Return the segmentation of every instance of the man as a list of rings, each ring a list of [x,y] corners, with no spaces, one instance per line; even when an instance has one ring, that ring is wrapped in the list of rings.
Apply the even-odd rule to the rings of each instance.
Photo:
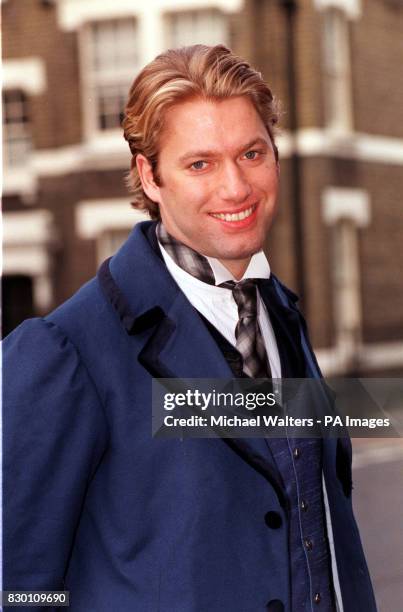
[[[275,215],[279,169],[274,133],[277,116],[272,94],[258,73],[224,47],[196,46],[165,52],[143,69],[132,86],[123,126],[133,157],[129,181],[138,207],[147,208],[155,222],[140,223],[120,250],[78,294],[44,319],[27,321],[6,339],[5,501],[5,589],[70,590],[71,611],[168,612],[300,612],[310,610],[374,611],[375,604],[351,504],[351,448],[347,440],[238,439],[152,439],[151,434],[151,377],[205,378],[258,377],[319,377],[295,296],[272,275],[261,247]]]

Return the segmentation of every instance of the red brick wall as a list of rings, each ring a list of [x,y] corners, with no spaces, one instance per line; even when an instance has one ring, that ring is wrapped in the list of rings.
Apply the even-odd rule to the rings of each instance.
[[[78,143],[81,139],[82,126],[81,119],[77,38],[76,33],[63,32],[57,28],[56,7],[45,7],[37,0],[10,0],[2,5],[3,39],[3,57],[15,59],[35,56],[40,58],[45,62],[47,87],[43,94],[31,97],[30,104],[33,140],[36,149],[53,148]]]
[[[352,23],[351,34],[351,46],[352,76],[354,99],[354,126],[356,131],[398,138],[403,138],[403,72],[402,68],[403,48],[403,5],[386,0],[362,0],[362,18]]]

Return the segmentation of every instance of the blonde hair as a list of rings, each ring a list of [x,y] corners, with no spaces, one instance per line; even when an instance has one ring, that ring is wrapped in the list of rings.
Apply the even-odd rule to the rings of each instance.
[[[158,204],[149,199],[143,190],[136,166],[136,157],[140,153],[146,157],[151,165],[155,182],[161,186],[161,181],[158,171],[158,146],[164,123],[164,111],[175,104],[193,97],[199,97],[210,100],[220,100],[235,96],[245,95],[250,98],[267,129],[277,157],[277,149],[274,143],[274,131],[278,118],[277,105],[269,88],[263,80],[261,74],[253,69],[246,61],[238,57],[223,45],[210,46],[195,45],[165,51],[143,68],[134,81],[130,89],[122,126],[132,154],[131,169],[127,178],[128,189],[134,194],[133,207],[148,211],[152,219],[160,219]]]

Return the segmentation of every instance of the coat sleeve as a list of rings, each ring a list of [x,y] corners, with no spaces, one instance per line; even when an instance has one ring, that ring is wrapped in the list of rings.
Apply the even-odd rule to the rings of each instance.
[[[3,590],[63,590],[63,582],[77,527],[85,500],[86,491],[107,446],[107,429],[104,412],[95,387],[75,347],[56,325],[41,319],[33,319],[25,322],[4,340],[3,347]]]

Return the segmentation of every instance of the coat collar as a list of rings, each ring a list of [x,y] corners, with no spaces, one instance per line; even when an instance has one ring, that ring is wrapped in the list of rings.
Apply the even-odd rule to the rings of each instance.
[[[200,378],[231,377],[232,373],[215,342],[202,322],[200,317],[167,271],[164,263],[158,253],[158,246],[151,243],[155,238],[154,223],[146,222],[136,225],[128,240],[118,252],[109,262],[110,276],[105,278],[107,263],[102,267],[98,276],[112,304],[116,309],[127,332],[145,340],[143,348],[140,353],[139,361],[156,377]],[[188,342],[191,329],[192,341]]]

